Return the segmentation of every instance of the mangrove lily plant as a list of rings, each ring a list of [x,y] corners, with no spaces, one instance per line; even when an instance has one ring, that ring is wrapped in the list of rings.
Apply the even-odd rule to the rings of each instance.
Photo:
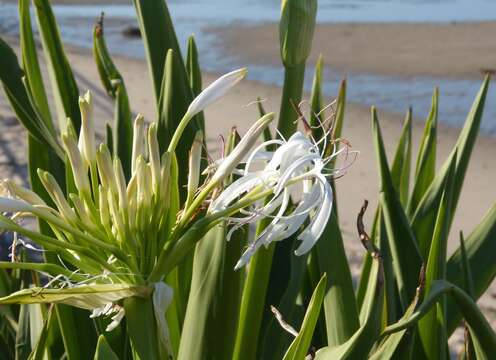
[[[491,359],[496,352],[496,335],[476,304],[496,276],[496,204],[467,237],[461,236],[460,247],[448,258],[447,241],[482,116],[490,78],[485,79],[451,154],[440,169],[436,167],[438,95],[435,91],[414,168],[412,164],[412,116],[409,110],[391,165],[387,158],[376,110],[372,110],[372,129],[381,191],[369,237],[362,220],[367,202],[357,217],[358,236],[366,248],[358,284],[353,280],[345,249],[338,204],[347,200],[336,194],[334,182],[348,166],[348,144],[341,138],[345,115],[346,82],[342,81],[335,101],[324,107],[322,56],[316,63],[308,116],[304,117],[301,103],[307,63],[316,24],[317,0],[281,0],[280,46],[284,80],[275,138],[268,125],[276,118],[258,102],[259,117],[242,138],[232,129],[220,160],[207,162],[205,108],[224,95],[247,74],[244,68],[225,75],[204,89],[194,36],[189,37],[184,58],[165,0],[133,0],[148,65],[156,116],[149,125],[131,112],[124,76],[120,74],[106,47],[102,17],[93,28],[93,53],[101,83],[115,109],[113,123],[107,124],[103,144],[96,145],[91,95],[82,96],[64,49],[49,0],[19,0],[19,52],[0,38],[0,79],[13,111],[26,130],[30,191],[7,179],[0,186],[0,236],[14,234],[10,261],[0,261],[0,358],[10,359],[177,359],[181,360],[324,359],[447,359],[448,340],[464,318],[465,337],[464,358]],[[51,91],[47,91],[41,64],[47,67]],[[38,226],[24,220],[28,217],[38,218]],[[347,161],[336,167],[340,153]],[[34,37],[33,24],[37,24],[39,37]],[[46,61],[38,61],[41,47]],[[305,132],[297,132],[302,119]]]
[[[91,94],[87,93],[79,99],[81,126],[79,139],[70,121],[62,136],[62,147],[68,157],[74,186],[67,199],[53,175],[38,168],[38,176],[51,200],[48,204],[32,191],[6,180],[1,183],[10,197],[0,197],[0,229],[10,231],[30,239],[47,251],[57,254],[59,264],[42,264],[17,261],[14,255],[10,267],[35,270],[46,276],[48,281],[43,287],[22,290],[0,299],[2,304],[63,303],[92,311],[91,318],[102,316],[110,318],[105,330],[113,331],[130,310],[122,300],[133,297],[152,299],[160,356],[173,355],[165,313],[174,295],[172,289],[164,282],[170,272],[182,261],[198,240],[220,222],[234,223],[232,230],[270,218],[270,224],[247,247],[232,272],[249,263],[250,258],[260,246],[286,239],[301,229],[307,219],[308,223],[297,237],[301,244],[294,253],[300,256],[310,251],[323,232],[332,210],[332,190],[325,173],[326,164],[338,155],[341,150],[324,159],[318,144],[298,131],[287,140],[269,140],[255,147],[262,134],[274,117],[272,113],[264,115],[254,124],[225,157],[216,162],[211,174],[200,184],[203,134],[199,131],[190,150],[187,198],[182,209],[178,208],[176,145],[189,121],[199,112],[220,97],[245,76],[246,70],[242,69],[224,75],[203,91],[191,104],[174,134],[166,152],[160,154],[156,123],[145,126],[144,118],[139,114],[134,121],[130,180],[126,180],[121,160],[112,154],[105,143],[96,147]],[[19,225],[21,218],[33,216],[49,225],[54,235],[48,236]],[[242,175],[223,190],[226,179],[235,174]],[[290,196],[296,192],[299,203],[291,205]],[[261,170],[252,170],[256,162],[264,164]],[[268,152],[268,146],[276,149]]]

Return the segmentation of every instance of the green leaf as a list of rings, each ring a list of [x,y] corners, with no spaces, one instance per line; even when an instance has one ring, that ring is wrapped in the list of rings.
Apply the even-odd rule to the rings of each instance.
[[[39,330],[39,335],[35,344],[33,344],[34,347],[32,352],[29,357],[29,360],[39,360],[51,358],[50,357],[48,346],[48,340],[50,329],[50,325],[53,324],[53,312],[51,307],[48,311],[42,324],[38,324],[42,326]],[[27,306],[36,306],[41,307],[41,305],[24,305]]]
[[[485,354],[490,358],[496,351],[496,335],[480,310],[478,306],[465,292],[455,285],[445,280],[437,280],[432,283],[430,293],[424,298],[423,302],[413,314],[412,316],[406,319],[389,326],[383,331],[382,336],[392,334],[417,324],[419,320],[435,306],[438,302],[443,301],[444,295],[449,295],[463,315],[466,322],[470,327],[471,333],[480,345]]]
[[[431,108],[425,124],[423,135],[421,141],[417,158],[415,173],[415,180],[411,196],[409,202],[409,215],[412,216],[417,208],[422,198],[435,176],[436,164],[437,134],[438,106],[439,90],[435,87],[432,97]]]
[[[51,84],[55,101],[59,123],[59,128],[63,130],[65,129],[67,118],[70,118],[77,132],[79,132],[81,122],[79,106],[78,105],[79,91],[71,68],[68,60],[65,54],[59,32],[54,15],[48,0],[33,0],[35,7],[39,33],[41,38]]]
[[[326,275],[324,274],[318,284],[310,300],[302,325],[298,334],[290,346],[284,357],[284,360],[291,360],[304,359],[307,354],[310,347],[315,327],[317,323],[327,284]]]
[[[463,232],[460,231],[460,245],[459,249],[461,254],[464,283],[463,289],[474,299],[475,293],[473,278],[471,267],[467,254]]]
[[[112,146],[108,148],[121,160],[122,165],[125,176],[129,180],[131,176],[131,171],[132,141],[133,135],[132,114],[124,81],[120,73],[112,60],[108,51],[104,36],[103,15],[95,26],[93,33],[93,52],[101,80],[108,94],[114,99],[115,103],[113,131],[111,132]]]
[[[161,92],[164,76],[164,68],[167,51],[171,49],[178,57],[178,61],[182,68],[177,71],[185,72],[179,45],[169,12],[165,0],[132,0],[137,14],[138,22],[144,43],[148,63],[156,102],[158,111],[160,114],[160,102]],[[178,96],[184,96],[181,90],[177,89]],[[186,82],[182,85],[187,85],[186,77],[182,80]]]
[[[186,69],[188,77],[190,87],[192,91],[193,96],[198,96],[202,90],[202,79],[198,53],[197,47],[193,35],[188,38],[188,44],[186,60]],[[203,133],[205,133],[205,125],[204,114],[205,113],[201,112],[195,116],[195,120],[199,126]]]
[[[304,314],[304,310],[298,300],[302,295],[302,288],[306,274],[308,255],[294,256],[294,251],[297,247],[296,236],[293,236],[285,240],[285,244],[292,244],[292,247],[288,249],[290,251],[280,253],[280,258],[276,258],[278,249],[276,247],[276,254],[273,261],[271,277],[266,303],[269,304],[277,304],[277,309],[285,318],[289,322],[294,323],[298,323],[302,321]],[[262,351],[260,357],[270,359],[282,358],[286,352],[292,341],[291,335],[286,332],[281,331],[281,326],[272,313],[269,316],[265,315],[264,320],[265,325],[264,338],[258,343]],[[279,266],[280,259],[284,262],[288,263],[288,256],[290,265],[289,271],[283,266]],[[279,268],[284,275],[289,273],[289,277],[284,277],[277,273],[273,268]],[[279,286],[284,283],[288,286]],[[284,289],[282,294],[278,291]]]
[[[406,115],[403,128],[396,150],[391,169],[391,175],[395,189],[399,195],[400,201],[406,209],[408,199],[410,175],[411,157],[412,118],[412,112],[410,107]]]
[[[449,171],[437,216],[426,268],[426,294],[429,294],[432,283],[436,280],[445,279],[446,273],[446,256],[449,231],[449,222],[453,192],[455,167],[454,162]],[[444,358],[446,355],[446,344],[447,338],[445,326],[444,306],[444,302],[439,302],[437,306],[425,315],[418,325],[420,339],[424,348],[425,353],[430,358]]]
[[[381,133],[375,108],[372,108],[372,121],[374,141],[377,157],[380,176],[380,202],[386,226],[388,240],[391,253],[402,306],[405,309],[414,297],[418,276],[422,262],[422,258],[417,247],[416,241],[403,208],[395,191],[388,165]]]
[[[160,103],[160,108],[157,133],[161,152],[165,151],[179,123],[186,111],[192,99],[192,95],[191,90],[187,81],[187,76],[179,54],[170,49],[167,54]],[[179,189],[182,189],[187,184],[188,164],[188,155],[192,145],[193,140],[198,129],[197,123],[191,121],[186,128],[175,152],[177,157],[179,172]],[[186,200],[186,191],[180,191],[180,197],[182,203]]]
[[[152,301],[151,297],[147,299],[136,297],[129,297],[124,300],[124,307],[126,315],[126,321],[127,329],[131,343],[132,349],[134,353],[132,358],[141,360],[154,359],[158,359],[159,357],[158,341],[156,328],[157,324],[155,319]]]
[[[130,179],[131,175],[131,166],[132,150],[133,132],[132,115],[126,90],[123,83],[119,83],[116,87],[115,93],[116,93],[114,117],[113,142],[114,149],[113,152],[121,161],[124,173],[127,179]]]
[[[320,139],[323,135],[323,123],[325,118],[323,102],[322,85],[323,59],[322,53],[320,54],[316,63],[310,99],[311,112],[310,117],[310,124],[312,128],[312,134],[315,139]]]
[[[124,82],[120,73],[112,60],[107,47],[104,35],[104,31],[103,14],[93,28],[93,53],[97,67],[98,72],[103,85],[109,96],[115,99],[115,82]]]
[[[473,287],[473,295],[474,299],[478,299],[486,290],[490,285],[496,275],[496,264],[493,256],[496,251],[496,243],[494,240],[496,237],[496,203],[495,203],[468,237],[465,242],[467,260],[472,273]],[[461,248],[458,248],[449,259],[447,263],[447,280],[457,286],[465,288],[466,287],[464,271],[461,271],[464,262]],[[450,299],[447,304],[447,330],[449,335],[456,329],[461,319],[462,315],[459,310]]]
[[[356,291],[356,300],[358,309],[362,309],[363,302],[368,285],[370,281],[370,271],[372,263],[372,259],[366,252],[363,257],[362,265],[362,269],[360,273],[360,279]],[[374,243],[377,247],[380,243],[379,238],[379,228],[381,217],[381,210],[380,205],[378,205],[374,215],[374,217],[371,229],[371,238]]]
[[[117,355],[116,355],[106,340],[104,335],[100,335],[98,339],[98,341],[95,353],[94,360],[117,360],[119,359]]]
[[[0,39],[0,77],[7,97],[17,117],[33,137],[50,148],[53,148],[59,157],[64,158],[62,149],[55,138],[53,133],[49,130],[44,122],[39,115],[38,111],[34,108],[30,98],[22,81],[24,74],[17,61],[17,57],[12,49],[7,43]]]
[[[369,255],[374,257],[371,272],[373,281],[369,282],[364,304],[364,321],[360,327],[351,338],[341,345],[325,347],[317,351],[315,359],[363,359],[367,358],[375,342],[378,338],[380,334],[382,323],[384,300],[384,274],[381,256],[376,250]]]
[[[31,351],[30,321],[29,305],[25,304],[20,306],[18,322],[18,329],[16,333],[15,346],[15,360],[23,360],[28,358]]]
[[[396,354],[403,356],[407,355],[403,353],[397,353],[402,349],[401,345],[404,340],[408,330],[406,328],[402,330],[391,334],[384,337],[377,346],[373,353],[370,357],[370,360],[385,360],[394,359]],[[416,295],[414,299],[405,312],[399,321],[404,321],[408,319],[412,316],[418,305],[420,301],[420,298],[423,292],[423,279],[422,282],[417,289]],[[410,339],[412,336],[410,333]]]
[[[235,272],[234,267],[241,253],[241,239],[231,239],[229,243],[226,242],[226,231],[225,224],[219,224],[207,233],[205,237],[196,245],[194,256],[192,284],[182,332],[178,359],[202,359],[206,358],[225,359],[230,359],[233,351],[240,297],[240,271]],[[237,250],[235,256],[229,257],[228,248],[234,246]],[[227,277],[228,274],[233,276]]]
[[[0,299],[0,304],[23,304],[46,303],[61,303],[85,309],[92,310],[97,307],[99,307],[106,303],[117,301],[124,298],[132,296],[149,296],[151,291],[148,287],[125,284],[95,284],[93,285],[82,285],[69,288],[53,289],[36,287],[28,289],[21,290]]]
[[[241,292],[243,271],[235,271],[234,268],[242,252],[242,248],[246,243],[247,232],[238,230],[231,237],[230,241],[226,242],[226,224],[222,222],[209,231],[197,245],[194,252],[191,287],[187,301],[187,308],[181,335],[181,343],[178,358],[187,359],[205,358],[226,359],[231,359],[235,342]],[[232,131],[226,143],[225,154],[229,154],[239,140],[236,131]],[[232,180],[226,181],[226,185]]]
[[[43,80],[41,73],[37,52],[32,29],[31,18],[29,8],[30,0],[19,0],[19,28],[20,44],[23,68],[26,76],[29,91],[32,95],[35,104],[48,129],[52,131],[54,130]]]
[[[344,120],[345,109],[346,105],[346,88],[347,86],[346,79],[343,79],[340,84],[336,101],[336,113],[334,123],[333,125],[334,129],[332,133],[332,139],[338,139],[341,137]],[[330,163],[334,164],[335,160]]]
[[[324,300],[324,307],[326,323],[328,345],[333,346],[341,344],[348,340],[356,331],[360,325],[358,317],[358,313],[351,274],[347,260],[340,229],[337,220],[336,215],[333,210],[330,220],[327,225],[322,236],[316,244],[314,253],[317,257],[318,266],[321,274],[327,274],[327,279],[326,290]]]
[[[452,207],[449,220],[450,227],[454,215],[463,183],[470,158],[479,129],[482,117],[485,100],[489,84],[489,76],[487,76],[481,87],[469,113],[466,121],[453,150],[437,174],[423,197],[412,218],[412,228],[419,242],[421,251],[425,251],[430,247],[430,243],[424,244],[430,240],[435,225],[436,213],[442,196],[444,181],[448,175],[448,171],[452,162],[456,162]],[[458,154],[455,158],[455,152]]]
[[[257,104],[258,112],[260,116],[261,117],[265,116],[267,113],[262,103],[263,100],[259,97],[257,97]],[[267,127],[265,127],[263,134],[263,141],[269,141],[273,139],[270,128],[268,125]],[[270,149],[270,145],[268,148]]]
[[[233,359],[239,360],[256,358],[258,339],[264,309],[272,261],[275,245],[271,244],[267,249],[261,249],[254,255],[250,261],[250,265],[246,276],[242,293],[242,298],[240,308],[240,312],[236,337],[235,347],[233,355]]]

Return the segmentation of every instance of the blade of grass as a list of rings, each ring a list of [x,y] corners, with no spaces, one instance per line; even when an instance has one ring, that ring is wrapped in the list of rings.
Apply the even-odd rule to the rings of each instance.
[[[53,133],[49,131],[43,120],[39,116],[37,111],[31,102],[25,87],[22,81],[24,74],[17,61],[17,57],[12,49],[7,43],[0,39],[0,77],[7,97],[16,115],[19,120],[33,137],[48,147],[53,149],[60,158],[64,158],[63,151],[55,138]]]
[[[321,275],[326,272],[327,276],[327,282],[324,300],[324,307],[326,323],[328,345],[333,346],[341,344],[345,342],[355,333],[359,326],[358,313],[353,287],[352,279],[344,248],[341,232],[337,220],[334,210],[321,238],[316,245],[317,260]]]
[[[186,69],[189,81],[189,84],[193,94],[195,97],[199,95],[202,90],[202,82],[201,69],[200,69],[198,52],[195,40],[193,35],[188,38],[188,43],[186,61]],[[195,120],[204,134],[205,134],[205,123],[204,114],[205,113],[201,112],[195,116]]]
[[[439,94],[439,89],[435,87],[432,97],[430,112],[426,120],[422,139],[420,144],[415,171],[415,180],[408,206],[410,218],[413,215],[421,200],[435,176],[436,159],[437,137],[438,104]]]
[[[314,331],[316,326],[324,296],[327,281],[326,280],[326,275],[324,274],[318,284],[310,300],[302,325],[298,334],[288,349],[283,359],[286,360],[291,360],[304,359],[306,356],[310,347]]]
[[[32,28],[31,19],[29,8],[30,0],[19,0],[19,28],[20,44],[23,68],[27,81],[28,87],[35,101],[35,103],[48,129],[52,131],[54,130],[43,80],[38,59]]]
[[[408,200],[410,175],[411,157],[412,118],[412,111],[410,107],[407,112],[402,131],[396,150],[391,169],[391,175],[393,182],[393,184],[399,196],[401,204],[406,208]]]
[[[187,76],[179,54],[170,49],[167,54],[160,103],[160,113],[158,121],[158,128],[157,133],[161,152],[166,150],[175,130],[186,111],[192,98],[191,90],[187,81]],[[179,189],[183,189],[187,185],[188,155],[195,135],[198,128],[196,122],[190,122],[183,134],[177,148],[176,153],[179,169]],[[180,191],[181,205],[186,199],[186,192]]]
[[[459,197],[472,151],[477,137],[482,117],[485,100],[489,84],[489,74],[485,79],[481,87],[469,113],[466,121],[453,150],[437,174],[423,197],[414,214],[411,221],[413,230],[422,250],[427,252],[430,247],[431,235],[434,229],[436,214],[443,191],[443,185],[452,162],[456,161],[454,192],[449,221],[449,226],[451,226],[452,219],[455,213]],[[458,156],[454,157],[456,151]]]
[[[371,271],[373,281],[369,282],[364,301],[364,321],[356,332],[345,343],[335,346],[330,346],[320,349],[316,354],[315,359],[363,359],[367,357],[379,335],[382,327],[384,300],[384,272],[381,255],[365,231],[362,220],[366,207],[367,203],[365,203],[358,217],[357,226],[360,238],[366,249],[373,260]]]
[[[106,340],[104,335],[100,335],[98,339],[97,345],[94,357],[94,360],[118,360],[118,358]]]
[[[481,221],[470,234],[465,241],[466,257],[472,273],[473,287],[473,295],[474,299],[478,299],[486,290],[490,285],[496,275],[496,265],[493,254],[496,252],[496,243],[494,240],[496,237],[496,204],[494,204]],[[458,248],[449,259],[447,263],[447,280],[457,286],[465,288],[465,279],[464,272],[460,271],[464,262],[461,248]],[[461,312],[450,298],[447,303],[447,331],[449,336],[456,329],[462,317]]]
[[[133,0],[142,37],[144,42],[146,55],[150,72],[157,108],[157,114],[161,113],[160,99],[162,95],[164,79],[164,68],[166,60],[166,55],[171,49],[176,55],[181,68],[176,71],[185,73],[185,67],[182,58],[179,45],[171,18],[169,12],[166,1],[162,0]],[[181,74],[182,82],[181,86],[187,86],[188,82],[185,74]],[[186,97],[189,93],[183,93],[181,89],[176,89],[178,97]],[[192,100],[190,95],[186,99],[188,103]]]
[[[288,262],[288,255],[290,259],[289,279],[286,286],[279,286],[285,290],[277,303],[277,310],[291,323],[298,323],[302,321],[304,312],[301,312],[301,306],[298,302],[298,298],[302,296],[301,290],[306,272],[308,256],[307,254],[300,256],[293,256],[296,244],[293,237],[284,241],[293,243],[293,247],[286,256],[285,261]],[[292,337],[286,332],[281,332],[281,327],[277,319],[273,316],[267,320],[263,338],[259,345],[262,350],[261,357],[269,359],[283,358],[284,355],[292,342]],[[278,279],[275,280],[272,278],[268,288],[274,287],[282,282]],[[269,296],[276,298],[274,292],[267,296],[266,303],[270,304],[275,303]],[[273,266],[278,266],[276,262],[278,260],[274,257]]]
[[[80,114],[78,103],[79,91],[71,67],[64,51],[58,27],[49,1],[47,0],[33,0],[36,11],[36,18],[45,56],[52,88],[57,109],[57,113],[60,129],[65,130],[66,122],[67,117],[71,119],[78,134],[81,123]]]
[[[132,127],[132,114],[124,81],[120,73],[113,62],[108,51],[104,36],[103,14],[99,22],[95,25],[93,33],[93,52],[98,71],[102,82],[108,94],[113,98],[115,103],[114,118],[112,137],[112,152],[118,156],[121,161],[126,179],[130,179],[131,175],[131,156],[133,131]]]
[[[446,260],[447,244],[449,232],[449,220],[453,195],[455,162],[448,171],[448,177],[445,184],[443,194],[438,212],[427,263],[426,270],[426,282],[425,291],[428,296],[432,283],[436,280],[445,279],[446,275]],[[437,306],[425,315],[419,322],[418,327],[421,343],[428,358],[437,359],[443,359],[446,355],[446,346],[447,336],[445,328],[445,301],[440,301]]]
[[[386,226],[387,234],[395,271],[401,303],[405,310],[414,297],[418,276],[422,262],[422,258],[417,247],[416,241],[403,208],[399,200],[393,185],[385,152],[384,146],[375,108],[372,108],[372,119],[373,133],[380,177],[380,203]]]
[[[449,295],[452,299],[473,331],[472,333],[479,343],[487,356],[491,357],[496,351],[496,335],[480,310],[478,306],[463,290],[447,281],[443,280],[437,280],[432,283],[429,295],[425,297],[422,303],[410,318],[398,322],[389,326],[382,332],[382,337],[405,329],[418,323],[418,321],[440,301],[444,298],[445,295]]]

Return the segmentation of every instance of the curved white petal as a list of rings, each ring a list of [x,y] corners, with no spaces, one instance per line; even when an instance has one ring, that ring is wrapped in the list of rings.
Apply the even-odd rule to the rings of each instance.
[[[317,176],[317,177],[321,183],[322,195],[322,204],[309,225],[297,238],[302,241],[299,247],[295,250],[295,254],[299,256],[304,254],[310,250],[318,240],[322,234],[329,219],[332,209],[332,188],[325,178],[321,175]]]

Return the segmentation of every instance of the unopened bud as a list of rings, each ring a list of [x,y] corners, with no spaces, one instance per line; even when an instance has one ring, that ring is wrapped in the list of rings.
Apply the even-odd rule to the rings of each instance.
[[[257,141],[264,130],[274,118],[274,113],[268,113],[255,122],[241,139],[231,152],[221,163],[210,181],[214,183],[218,183],[231,174],[233,170],[237,167],[240,161],[246,156]]]
[[[302,64],[305,62],[310,53],[315,26],[317,9],[317,0],[283,0],[281,9],[280,32],[280,47],[282,62],[286,67],[290,67]]]
[[[84,96],[79,98],[79,105],[81,113],[81,127],[78,146],[84,160],[87,166],[90,166],[95,161],[96,153],[95,138],[95,134],[93,116],[93,109],[92,98],[89,90]]]
[[[132,174],[134,174],[136,170],[136,163],[139,156],[145,156],[144,149],[144,141],[145,137],[144,130],[144,117],[139,113],[134,122],[133,131],[133,136],[132,159],[132,167],[131,165]]]

